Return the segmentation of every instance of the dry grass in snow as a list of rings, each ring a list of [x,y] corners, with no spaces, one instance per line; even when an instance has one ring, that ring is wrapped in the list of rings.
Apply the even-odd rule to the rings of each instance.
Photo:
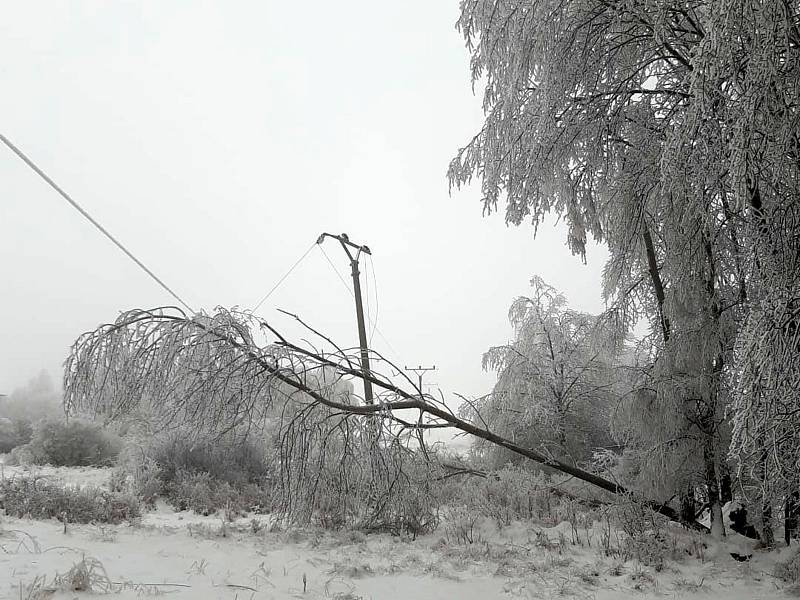
[[[113,468],[109,467],[100,468],[96,467],[61,467],[30,465],[8,465],[0,463],[0,477],[9,478],[17,477],[40,478],[65,486],[76,487],[84,487],[107,488]]]
[[[160,503],[155,512],[147,513],[134,525],[69,525],[65,534],[63,523],[3,517],[0,536],[0,598],[33,600],[86,598],[107,595],[121,599],[163,595],[197,600],[226,599],[399,599],[575,598],[601,600],[632,598],[702,598],[710,600],[758,600],[784,597],[780,582],[772,576],[779,553],[755,553],[751,561],[741,564],[728,556],[731,548],[742,549],[742,540],[730,540],[723,545],[707,547],[693,534],[680,530],[672,531],[675,559],[654,567],[603,554],[600,531],[585,529],[576,543],[569,522],[547,529],[528,522],[499,528],[486,518],[468,522],[468,528],[456,519],[446,520],[435,534],[412,540],[386,535],[366,535],[360,532],[331,532],[315,529],[285,531],[267,516],[246,517],[229,522],[188,512],[176,512]],[[51,478],[59,474],[72,485],[78,478],[98,483],[103,474],[79,469],[45,473]]]

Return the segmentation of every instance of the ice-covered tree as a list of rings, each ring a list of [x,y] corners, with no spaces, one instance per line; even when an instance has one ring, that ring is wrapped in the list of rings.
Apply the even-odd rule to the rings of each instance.
[[[493,211],[505,197],[507,222],[518,224],[529,219],[536,225],[551,211],[563,216],[569,226],[568,243],[575,253],[584,253],[588,236],[606,243],[612,256],[606,270],[606,291],[624,329],[643,316],[651,322],[650,404],[668,439],[688,432],[703,460],[702,474],[716,531],[720,533],[719,480],[725,458],[724,421],[733,380],[744,367],[734,361],[733,346],[742,322],[758,322],[759,299],[771,297],[776,274],[759,275],[774,245],[771,215],[796,202],[798,181],[798,2],[636,0],[628,3],[599,0],[547,0],[530,4],[503,0],[462,1],[459,23],[471,54],[473,83],[483,85],[486,120],[480,131],[454,158],[448,174],[456,186],[479,176],[486,210]]]
[[[509,311],[509,318],[514,330],[514,339],[508,344],[490,348],[483,357],[483,368],[497,372],[498,379],[493,391],[474,405],[463,405],[465,415],[477,409],[481,420],[492,430],[529,447],[535,447],[544,453],[578,464],[588,464],[596,448],[611,444],[608,419],[613,397],[615,343],[606,326],[595,316],[569,309],[564,296],[537,276],[532,279],[530,296],[516,298]],[[495,457],[495,463],[510,458],[498,448],[486,447]]]
[[[787,203],[784,207],[760,213],[764,221],[755,237],[755,246],[760,249],[752,258],[752,276],[748,288],[752,307],[738,333],[736,344],[736,369],[734,373],[733,434],[730,452],[737,464],[745,489],[751,497],[761,503],[762,527],[769,541],[771,534],[772,508],[779,499],[784,498],[787,543],[798,523],[798,492],[800,485],[800,343],[800,205]]]

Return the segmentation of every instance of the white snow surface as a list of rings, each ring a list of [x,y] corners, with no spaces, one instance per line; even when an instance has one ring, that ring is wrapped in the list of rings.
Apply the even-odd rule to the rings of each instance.
[[[0,526],[0,599],[71,599],[97,598],[98,592],[52,589],[55,576],[66,573],[85,557],[100,561],[114,587],[111,596],[120,600],[167,594],[172,598],[249,600],[294,598],[354,600],[359,599],[531,599],[578,598],[586,600],[673,598],[703,598],[709,600],[761,600],[787,597],[772,574],[775,562],[793,549],[770,553],[752,550],[752,541],[733,534],[723,544],[707,544],[703,561],[691,555],[679,561],[668,561],[660,572],[631,561],[624,563],[601,555],[598,530],[591,546],[555,543],[571,539],[571,526],[566,522],[548,529],[533,523],[518,523],[499,529],[488,520],[478,526],[473,544],[456,543],[443,525],[436,533],[413,540],[383,534],[367,535],[357,532],[330,532],[317,529],[276,530],[269,516],[250,516],[225,525],[219,517],[176,512],[163,503],[136,523],[120,525],[68,525],[66,535],[62,522],[1,517]],[[32,472],[71,485],[105,485],[110,469],[57,469],[40,467]],[[732,560],[730,551],[753,553],[752,560],[743,563]],[[23,468],[5,466],[5,477],[26,473]],[[688,544],[694,534],[676,529],[676,535]],[[37,577],[44,583],[39,586],[40,595],[29,595]]]

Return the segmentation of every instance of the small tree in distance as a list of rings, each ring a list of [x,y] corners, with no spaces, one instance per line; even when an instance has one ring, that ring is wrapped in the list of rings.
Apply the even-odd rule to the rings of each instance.
[[[462,404],[462,414],[468,417],[473,410],[480,412],[481,420],[492,430],[529,447],[535,447],[546,454],[574,464],[585,464],[590,462],[594,449],[611,445],[608,420],[613,399],[614,363],[617,347],[613,334],[602,320],[595,316],[569,309],[564,296],[536,275],[531,281],[531,296],[516,298],[509,311],[509,319],[514,329],[514,340],[508,344],[490,348],[483,356],[483,368],[497,372],[498,380],[491,393],[479,400],[474,406]],[[496,464],[514,459],[512,455],[484,442],[480,444]]]

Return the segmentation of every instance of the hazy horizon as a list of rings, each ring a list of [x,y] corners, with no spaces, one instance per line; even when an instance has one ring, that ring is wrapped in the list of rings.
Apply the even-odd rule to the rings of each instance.
[[[535,240],[532,226],[506,227],[502,213],[483,218],[478,188],[448,192],[447,163],[482,123],[481,100],[471,90],[468,53],[454,25],[459,6],[416,1],[400,7],[351,1],[334,7],[320,2],[297,6],[274,2],[250,6],[246,13],[230,5],[53,3],[47,11],[20,5],[14,20],[0,24],[2,50],[16,59],[3,69],[9,93],[0,98],[5,134],[194,308],[212,309],[217,305],[252,308],[323,231],[348,233],[355,242],[371,247],[375,275],[362,265],[362,281],[370,314],[393,349],[376,333],[372,345],[405,366],[438,366],[424,378],[449,393],[478,395],[488,391],[495,377],[481,371],[481,355],[488,347],[508,341],[507,309],[515,297],[526,293],[530,277],[537,274],[565,293],[573,309],[601,311],[600,277],[605,251],[592,245],[586,265],[567,251],[563,227],[541,227]],[[0,147],[0,168],[5,198],[0,204],[3,293],[0,302],[8,317],[0,345],[0,393],[9,393],[45,369],[59,383],[60,365],[76,337],[130,308],[174,305],[174,301],[6,148]],[[352,299],[322,255],[315,249],[258,312],[293,336],[301,332],[274,308],[292,310],[346,347],[358,343]],[[346,279],[350,270],[342,251],[328,240],[324,248]]]

